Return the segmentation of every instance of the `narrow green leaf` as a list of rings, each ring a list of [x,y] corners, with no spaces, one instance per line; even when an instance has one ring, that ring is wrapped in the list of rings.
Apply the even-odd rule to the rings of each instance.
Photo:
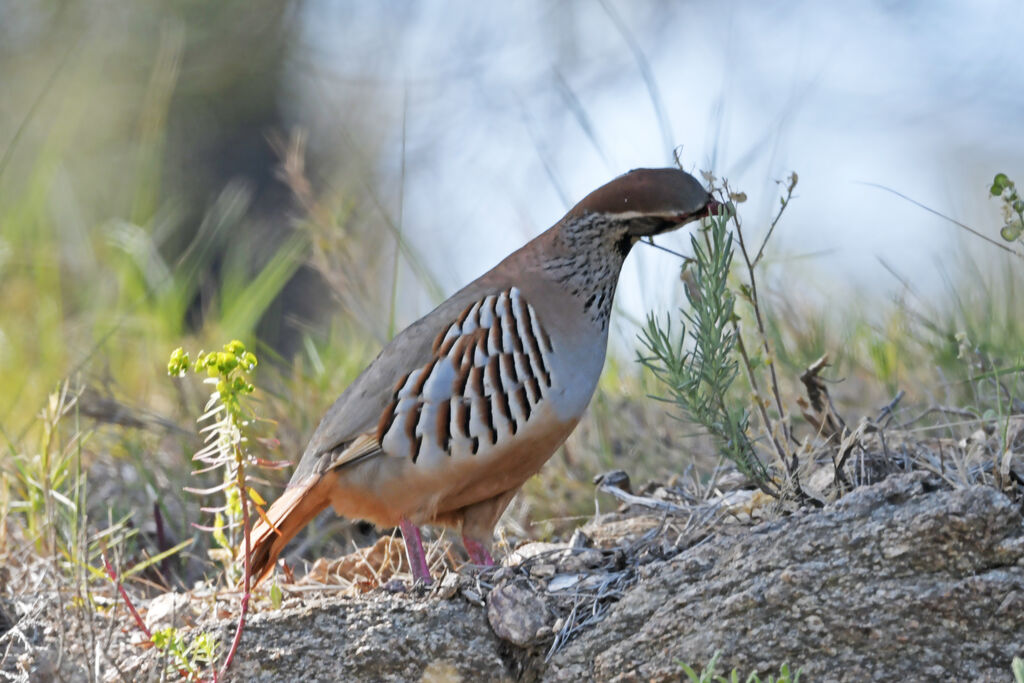
[[[178,544],[171,548],[161,552],[131,567],[122,574],[122,578],[126,578],[135,574],[143,571],[154,564],[160,562],[164,559],[179,552],[193,543],[194,538],[190,538]]]

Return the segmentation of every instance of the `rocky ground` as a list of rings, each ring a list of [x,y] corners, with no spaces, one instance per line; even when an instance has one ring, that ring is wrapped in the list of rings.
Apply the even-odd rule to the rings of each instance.
[[[279,610],[265,606],[250,618],[230,679],[242,681],[432,680],[437,681],[520,680],[680,680],[682,661],[698,668],[720,651],[719,668],[775,673],[783,663],[802,668],[805,681],[1010,680],[1010,659],[1024,653],[1024,533],[1020,505],[991,485],[953,486],[938,475],[916,471],[860,487],[820,509],[798,509],[759,524],[758,495],[745,492],[690,506],[660,491],[635,497],[622,511],[593,520],[565,544],[528,544],[516,550],[503,567],[443,574],[431,589],[411,589],[395,578],[366,593],[291,590]],[[60,652],[59,629],[9,605],[3,670],[9,680],[89,679],[76,658]],[[166,665],[153,650],[125,644],[133,635],[123,619],[92,672],[107,680],[157,680]],[[216,610],[193,620],[229,640],[234,622],[217,618]],[[187,615],[194,600],[181,596],[158,603]]]

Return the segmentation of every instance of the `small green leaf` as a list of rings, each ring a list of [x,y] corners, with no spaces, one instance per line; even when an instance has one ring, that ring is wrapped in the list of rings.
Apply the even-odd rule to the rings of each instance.
[[[279,585],[276,581],[271,587],[270,594],[271,603],[275,609],[279,609],[281,607],[283,600],[283,592]]]
[[[686,662],[679,661],[678,664],[682,668],[688,679],[692,683],[700,683],[700,678],[696,671],[690,666]]]
[[[229,549],[233,549],[232,545],[228,540],[224,532],[225,524],[224,516],[219,512],[215,514],[214,525],[214,530],[212,534],[215,540],[221,548]]]
[[[121,578],[123,579],[143,571],[149,567],[177,553],[191,545],[195,539],[190,538],[169,549],[165,550],[134,565],[130,568],[124,571]]]
[[[153,631],[151,639],[154,645],[161,650],[166,649],[173,639],[174,632],[173,628],[169,627],[161,630]]]
[[[1024,231],[1024,224],[1020,221],[1014,221],[1003,226],[1000,232],[1000,235],[1005,241],[1010,242],[1016,241]]]
[[[1010,181],[1006,174],[1002,173],[999,173],[995,175],[990,191],[992,196],[999,196],[1008,185],[1010,185]]]

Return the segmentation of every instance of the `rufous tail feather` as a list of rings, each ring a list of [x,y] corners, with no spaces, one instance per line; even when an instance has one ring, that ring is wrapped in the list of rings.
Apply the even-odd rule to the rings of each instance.
[[[255,587],[271,572],[281,552],[291,539],[315,517],[328,506],[330,484],[323,477],[318,476],[302,484],[289,486],[266,512],[266,519],[261,517],[250,533],[250,569],[252,580],[251,586]],[[238,553],[244,552],[244,545]]]

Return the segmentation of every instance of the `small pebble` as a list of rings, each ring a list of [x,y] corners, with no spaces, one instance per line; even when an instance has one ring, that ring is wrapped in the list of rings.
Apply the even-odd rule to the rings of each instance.
[[[462,596],[469,602],[477,606],[483,607],[484,605],[483,601],[479,593],[474,590],[470,589],[462,589]]]
[[[551,564],[538,564],[531,567],[530,572],[531,576],[535,578],[549,578],[555,575],[556,571],[555,565]]]

